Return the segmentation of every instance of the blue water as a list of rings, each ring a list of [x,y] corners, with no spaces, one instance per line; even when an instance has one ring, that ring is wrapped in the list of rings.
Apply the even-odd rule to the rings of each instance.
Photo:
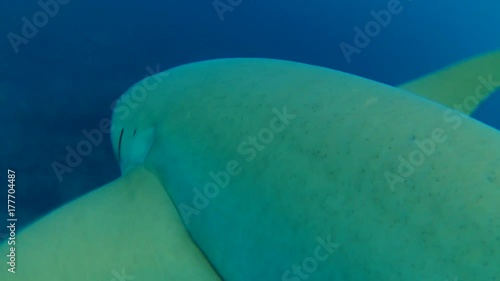
[[[490,126],[495,128],[500,129],[500,115],[499,111],[500,105],[500,91],[497,90],[487,101],[480,105],[476,111],[471,116],[475,118]]]
[[[95,1],[69,0],[27,41],[13,47],[8,37],[9,32],[22,34],[23,16],[33,21],[33,16],[43,8],[35,1],[1,1],[0,30],[4,36],[0,43],[0,101],[2,105],[2,166],[18,170],[17,205],[19,224],[23,226],[60,205],[116,178],[119,174],[107,136],[72,172],[64,174],[60,181],[50,165],[56,161],[63,163],[67,154],[66,146],[73,147],[83,138],[82,129],[90,130],[97,127],[101,119],[110,116],[112,102],[132,84],[148,74],[147,67],[164,70],[185,63],[222,57],[265,57],[292,60],[333,68],[389,84],[396,85],[472,55],[500,48],[500,39],[498,35],[500,2],[496,0],[457,1],[416,1],[402,0],[400,4],[401,12],[392,16],[389,24],[381,30],[359,54],[351,55],[349,64],[338,46],[342,42],[352,43],[355,26],[363,26],[373,19],[370,12],[387,8],[388,0],[341,1],[324,0],[310,1],[285,0],[266,1],[244,0],[231,11],[219,16],[211,1]],[[500,123],[496,109],[500,104],[500,98],[498,94],[488,101],[475,116],[486,123],[500,128]]]

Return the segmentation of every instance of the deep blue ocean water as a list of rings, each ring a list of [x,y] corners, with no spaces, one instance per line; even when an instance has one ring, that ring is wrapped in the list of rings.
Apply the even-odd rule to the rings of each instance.
[[[500,48],[500,16],[500,2],[495,0],[458,1],[438,1],[400,0],[400,13],[391,15],[391,19],[359,54],[352,54],[349,64],[338,45],[344,42],[352,44],[355,26],[363,27],[373,19],[371,11],[387,10],[388,0],[338,1],[329,0],[305,1],[288,0],[262,1],[243,0],[228,11],[218,14],[213,1],[109,1],[60,0],[57,10],[43,22],[43,5],[36,1],[1,1],[0,20],[0,80],[2,169],[8,168],[17,170],[17,211],[19,225],[23,226],[60,205],[106,183],[119,176],[119,169],[112,154],[108,136],[71,172],[58,179],[50,165],[55,161],[64,162],[68,146],[73,147],[84,138],[81,130],[91,130],[97,127],[101,119],[110,116],[112,103],[131,85],[148,74],[148,69],[163,70],[186,63],[208,59],[232,57],[264,57],[290,60],[328,67],[392,85],[396,85],[467,57]],[[497,109],[500,104],[498,93],[485,103],[475,116],[484,122],[500,128],[500,120]],[[24,17],[30,22],[44,23],[28,32],[30,39],[23,35]],[[13,34],[25,37],[21,41],[12,39]]]

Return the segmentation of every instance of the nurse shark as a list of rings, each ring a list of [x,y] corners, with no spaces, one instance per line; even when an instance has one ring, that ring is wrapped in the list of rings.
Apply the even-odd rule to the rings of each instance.
[[[266,59],[220,59],[184,65],[162,73],[164,80],[157,88],[144,92],[139,83],[130,88],[117,103],[113,118],[112,143],[123,173],[122,177],[56,210],[27,228],[18,235],[16,274],[1,272],[12,280],[50,280],[59,279],[84,280],[247,280],[453,280],[500,280],[500,216],[496,208],[500,197],[500,132],[467,116],[498,87],[492,77],[500,77],[499,52],[476,57],[404,84],[397,88],[338,71],[294,62]],[[401,157],[414,164],[412,174],[401,174]],[[132,110],[127,104],[141,96],[141,102]],[[11,246],[6,243],[0,249],[7,254]]]

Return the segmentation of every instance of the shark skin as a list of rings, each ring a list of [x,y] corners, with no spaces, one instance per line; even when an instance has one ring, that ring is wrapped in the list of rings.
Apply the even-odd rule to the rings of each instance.
[[[394,280],[500,280],[500,218],[497,209],[500,192],[500,133],[462,113],[433,101],[400,89],[334,70],[293,62],[265,59],[222,59],[183,65],[162,74],[167,77],[159,86],[146,92],[142,101],[122,119],[123,112],[115,112],[112,137],[115,153],[121,155],[122,168],[128,170],[142,164],[159,179],[175,205],[189,234],[224,280],[347,280],[351,281]],[[138,84],[125,93],[117,107],[123,106],[140,90]]]
[[[498,280],[498,220],[493,201],[498,199],[498,133],[461,114],[410,94],[364,79],[325,69],[288,62],[260,59],[236,59],[203,62],[180,67],[158,75],[175,77],[152,89],[139,82],[123,96],[115,110],[112,140],[123,174],[121,178],[65,205],[20,232],[17,238],[15,275],[6,270],[0,273],[1,280],[129,280],[137,278],[151,280],[221,280],[210,263],[220,270],[225,280],[334,280],[430,280]],[[498,72],[498,51],[475,57],[401,85],[403,89],[468,114],[478,107],[469,101],[472,92],[482,102],[498,86],[494,80]],[[185,230],[165,189],[176,197],[176,208],[201,251]],[[420,155],[425,157],[421,164],[415,166],[408,157]],[[9,253],[11,245],[4,243],[0,248],[2,253]],[[145,161],[150,172],[143,168]]]

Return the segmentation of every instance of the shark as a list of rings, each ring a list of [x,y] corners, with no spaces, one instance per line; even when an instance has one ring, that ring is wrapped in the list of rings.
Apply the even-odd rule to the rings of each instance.
[[[492,52],[471,58],[395,87],[331,69],[289,61],[254,58],[217,59],[184,65],[162,72],[163,82],[153,89],[140,82],[130,88],[118,101],[114,111],[111,137],[114,153],[122,171],[120,178],[57,209],[20,232],[13,246],[7,240],[0,247],[1,253],[10,253],[6,263],[11,270],[0,273],[11,280],[201,280],[290,280],[387,280],[500,280],[500,218],[497,208],[500,195],[500,133],[468,116],[500,86],[493,80],[500,75],[500,52]]]

